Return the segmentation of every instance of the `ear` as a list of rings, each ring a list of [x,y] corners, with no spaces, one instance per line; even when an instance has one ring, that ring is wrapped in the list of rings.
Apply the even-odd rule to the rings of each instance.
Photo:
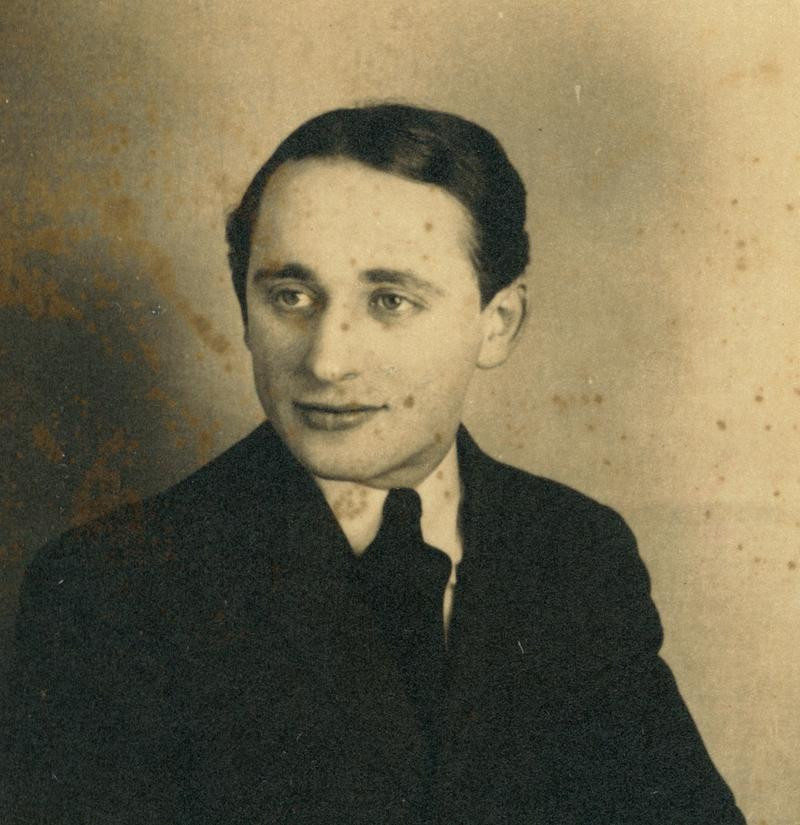
[[[500,365],[508,358],[526,315],[527,297],[525,284],[517,280],[497,293],[482,311],[484,322],[484,334],[477,362],[478,368],[489,369]]]

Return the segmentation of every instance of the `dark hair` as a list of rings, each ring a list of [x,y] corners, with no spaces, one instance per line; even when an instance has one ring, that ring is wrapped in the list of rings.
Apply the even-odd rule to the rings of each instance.
[[[416,181],[437,185],[459,200],[472,216],[474,240],[471,256],[478,275],[481,297],[484,304],[523,272],[529,260],[529,243],[525,227],[525,187],[496,138],[480,126],[455,115],[401,104],[381,104],[334,110],[309,119],[287,137],[255,175],[238,206],[228,217],[226,233],[233,284],[246,321],[246,276],[249,263],[252,232],[264,190],[272,174],[285,162],[311,158],[340,157],[357,161],[375,169]]]

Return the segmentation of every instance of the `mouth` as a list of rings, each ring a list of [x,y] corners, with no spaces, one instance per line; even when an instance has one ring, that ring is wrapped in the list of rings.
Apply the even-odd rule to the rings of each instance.
[[[295,401],[293,405],[300,418],[310,429],[326,431],[330,432],[353,429],[361,426],[380,412],[388,408],[384,405],[379,406],[354,404],[339,405],[308,403]]]

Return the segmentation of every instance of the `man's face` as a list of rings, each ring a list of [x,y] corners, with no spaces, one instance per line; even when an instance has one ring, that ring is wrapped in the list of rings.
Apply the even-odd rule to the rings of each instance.
[[[267,416],[291,451],[308,470],[320,477],[354,481],[378,487],[413,485],[430,473],[448,451],[458,426],[467,389],[491,332],[492,303],[482,312],[477,276],[468,254],[472,228],[467,210],[445,190],[375,170],[354,161],[336,158],[288,162],[277,171],[266,187],[254,229],[247,281],[247,343],[252,355],[256,387]]]

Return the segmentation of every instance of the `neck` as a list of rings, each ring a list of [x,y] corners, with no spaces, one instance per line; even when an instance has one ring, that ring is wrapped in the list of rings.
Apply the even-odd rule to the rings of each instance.
[[[355,553],[359,554],[363,552],[377,533],[381,521],[382,509],[388,490],[355,482],[314,478]],[[434,546],[441,546],[454,529],[453,519],[457,517],[461,491],[456,445],[454,441],[447,453],[430,473],[412,487],[419,493],[423,505],[421,525],[425,541]]]

